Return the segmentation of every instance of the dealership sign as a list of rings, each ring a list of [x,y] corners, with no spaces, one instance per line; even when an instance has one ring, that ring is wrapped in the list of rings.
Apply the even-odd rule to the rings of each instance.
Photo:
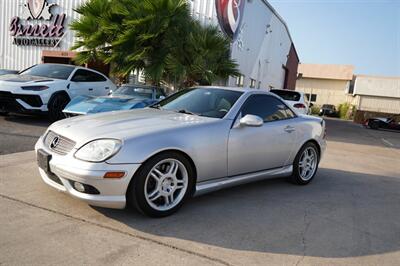
[[[22,17],[15,16],[11,21],[9,28],[10,32],[13,37],[13,44],[24,46],[49,46],[54,47],[58,46],[64,34],[65,30],[64,24],[66,15],[64,13],[54,16],[51,12],[52,7],[57,6],[54,3],[50,4],[45,0],[28,0],[24,5],[24,13]],[[38,22],[46,22],[40,24]]]
[[[215,0],[217,15],[220,26],[224,33],[231,38],[235,39],[239,31],[241,22],[242,20],[245,2],[247,0]]]

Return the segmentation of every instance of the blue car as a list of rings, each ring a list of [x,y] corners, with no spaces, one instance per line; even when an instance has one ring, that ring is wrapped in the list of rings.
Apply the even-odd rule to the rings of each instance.
[[[142,85],[132,85],[124,84],[108,96],[97,97],[87,96],[80,96],[73,98],[63,111],[67,118],[78,115],[90,114],[113,111],[143,108],[155,103],[162,99],[164,99],[166,95],[162,88]]]

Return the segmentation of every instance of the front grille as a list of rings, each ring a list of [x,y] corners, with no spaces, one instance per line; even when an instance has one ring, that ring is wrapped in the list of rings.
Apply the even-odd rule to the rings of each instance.
[[[46,135],[44,139],[44,143],[46,147],[58,154],[63,155],[65,155],[71,151],[74,147],[76,143],[73,141],[63,136],[59,135],[52,131],[49,131]],[[55,144],[55,140],[57,137],[56,145],[52,145],[52,143]]]
[[[16,99],[19,99],[23,101],[33,107],[40,107],[44,104],[43,103],[39,95],[18,94],[14,94],[10,92],[4,91],[0,91],[0,102],[14,104]]]

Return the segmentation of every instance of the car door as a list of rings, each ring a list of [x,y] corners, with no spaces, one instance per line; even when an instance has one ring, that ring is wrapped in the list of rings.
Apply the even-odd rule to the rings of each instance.
[[[296,138],[296,126],[294,121],[296,117],[292,110],[288,108],[286,104],[279,99],[273,96],[264,94],[252,94],[245,102],[242,107],[237,119],[229,133],[228,144],[228,175],[231,176],[276,168],[284,166],[287,164],[295,144]],[[249,114],[258,116],[263,119],[264,123],[260,126],[243,126],[238,122],[240,118]]]
[[[91,86],[93,89],[93,95],[100,96],[108,95],[110,91],[111,88],[109,83],[110,83],[106,77],[101,74],[88,70],[90,73],[91,71],[90,75],[89,79],[91,84]]]
[[[70,95],[73,94],[73,97],[80,95],[84,95],[95,96],[94,91],[91,80],[91,72],[88,71],[83,69],[77,69],[73,75],[71,79],[70,88],[69,87],[70,93]]]
[[[76,71],[71,79],[71,85],[73,90],[78,91],[78,95],[82,95],[99,96],[106,95],[110,92],[110,87],[105,77],[99,74],[89,70],[83,69],[78,69]]]

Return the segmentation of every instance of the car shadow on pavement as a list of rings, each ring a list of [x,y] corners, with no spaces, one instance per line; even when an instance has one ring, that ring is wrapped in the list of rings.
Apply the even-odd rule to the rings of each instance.
[[[350,172],[333,169],[321,168],[312,183],[307,186],[294,186],[281,179],[268,180],[223,190],[192,199],[174,215],[160,219],[148,218],[133,210],[115,210],[94,208],[102,214],[127,225],[133,229],[159,236],[191,241],[228,249],[261,252],[334,258],[339,258],[370,255],[391,252],[400,250],[400,177],[381,176]]]

